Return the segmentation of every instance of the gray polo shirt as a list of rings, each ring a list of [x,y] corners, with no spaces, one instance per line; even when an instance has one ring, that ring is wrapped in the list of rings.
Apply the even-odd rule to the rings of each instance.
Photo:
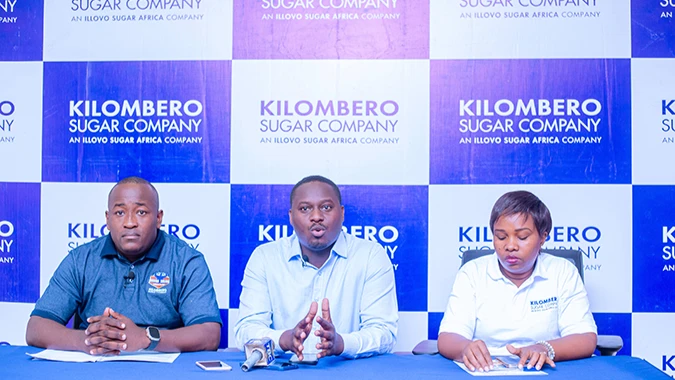
[[[87,317],[101,315],[107,306],[128,317],[140,327],[155,326],[159,328],[172,329],[207,322],[216,322],[222,324],[211,277],[203,255],[178,238],[159,230],[153,245],[146,255],[132,263],[118,253],[109,234],[72,250],[59,265],[42,297],[38,300],[31,315],[50,319],[65,325],[76,312],[82,322],[75,328],[84,329],[88,326]],[[131,271],[135,272],[133,281],[126,279]]]

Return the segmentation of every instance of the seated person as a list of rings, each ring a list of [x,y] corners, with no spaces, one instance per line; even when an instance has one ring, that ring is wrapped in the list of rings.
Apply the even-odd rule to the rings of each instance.
[[[329,179],[319,176],[309,176],[297,183],[291,191],[289,216],[294,232],[291,236],[261,245],[254,250],[246,266],[240,298],[239,319],[235,326],[235,335],[238,346],[242,347],[249,339],[268,337],[273,340],[278,351],[292,351],[301,360],[313,353],[318,358],[333,355],[354,358],[390,352],[396,341],[398,315],[395,283],[392,263],[380,244],[354,237],[342,231],[344,212],[338,187]]]
[[[94,355],[114,355],[124,351],[135,351],[143,349],[166,352],[217,350],[220,339],[221,319],[210,274],[203,256],[183,241],[160,230],[163,214],[159,207],[158,193],[148,181],[138,177],[129,177],[118,182],[109,193],[108,209],[105,213],[109,234],[78,247],[70,252],[59,265],[42,297],[38,300],[28,322],[26,340],[29,345],[46,348],[81,351]],[[72,330],[64,326],[74,314],[79,322]]]
[[[554,362],[588,357],[593,354],[597,340],[597,329],[591,313],[587,294],[577,269],[569,260],[539,252],[553,226],[549,210],[535,195],[525,191],[516,191],[505,194],[497,200],[492,210],[490,224],[494,239],[495,254],[477,258],[463,265],[457,275],[440,328],[438,342],[439,352],[447,358],[462,362],[472,371],[488,371],[493,368],[491,355],[513,354],[520,357],[519,368],[525,366],[541,369],[545,362],[555,368]]]

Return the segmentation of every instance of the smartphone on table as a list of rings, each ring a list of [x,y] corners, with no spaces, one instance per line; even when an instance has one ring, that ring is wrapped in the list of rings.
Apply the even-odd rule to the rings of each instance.
[[[304,354],[303,352],[303,359],[301,362],[295,354],[291,357],[290,361],[291,363],[302,364],[314,365],[318,364],[318,359],[316,354]]]
[[[213,360],[209,361],[197,361],[196,364],[198,366],[204,370],[209,371],[228,371],[232,369],[233,368],[229,365],[221,361],[217,360]]]
[[[492,356],[493,365],[495,370],[513,369],[516,368],[517,370],[520,361],[520,357],[513,355],[501,355],[497,356]]]

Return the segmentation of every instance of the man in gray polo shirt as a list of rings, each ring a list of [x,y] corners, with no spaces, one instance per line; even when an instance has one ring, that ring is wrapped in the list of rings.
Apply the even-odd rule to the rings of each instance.
[[[211,277],[203,255],[176,237],[167,234],[159,229],[162,223],[163,211],[159,210],[159,198],[156,189],[147,181],[138,177],[129,177],[118,182],[109,194],[106,218],[109,234],[72,250],[60,264],[43,295],[37,302],[28,323],[26,335],[27,344],[34,346],[67,350],[77,350],[96,355],[118,354],[122,351],[135,351],[143,349],[166,352],[216,350],[220,340],[221,320]],[[64,326],[74,314],[76,325],[73,330]]]

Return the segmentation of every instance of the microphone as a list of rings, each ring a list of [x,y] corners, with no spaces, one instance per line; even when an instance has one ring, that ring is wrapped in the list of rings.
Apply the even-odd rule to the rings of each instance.
[[[124,276],[125,284],[131,284],[135,278],[135,274],[131,269],[128,274]]]
[[[241,365],[241,369],[245,372],[247,372],[253,367],[269,366],[275,360],[274,351],[274,342],[268,336],[261,339],[250,339],[245,345],[246,361]]]

